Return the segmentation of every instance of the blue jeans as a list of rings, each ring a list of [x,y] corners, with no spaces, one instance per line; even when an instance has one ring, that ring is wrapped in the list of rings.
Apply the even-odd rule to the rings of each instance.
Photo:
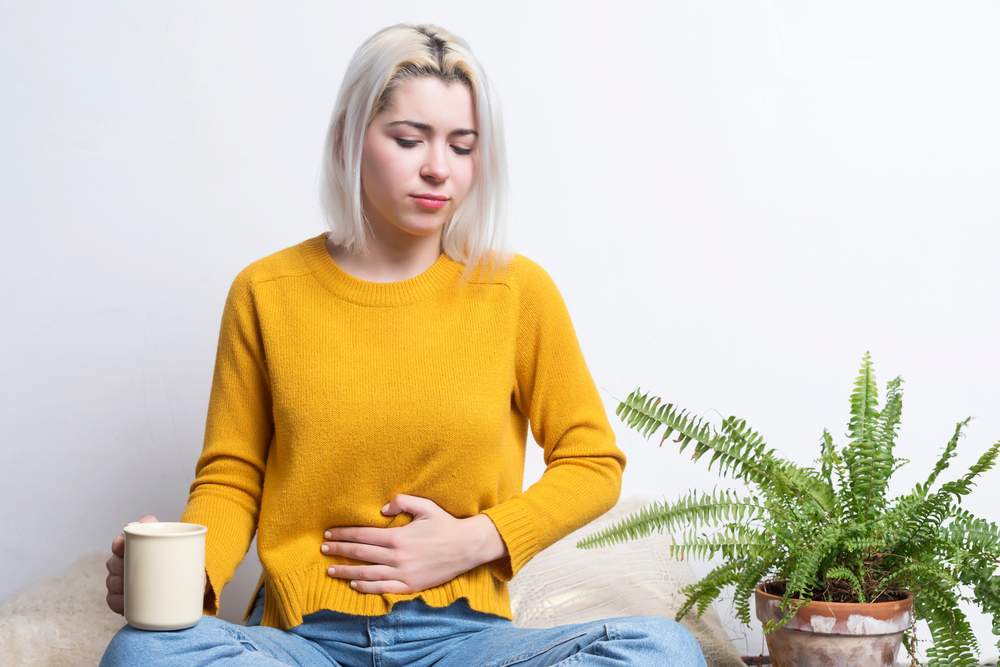
[[[173,632],[147,632],[125,626],[112,638],[99,667],[162,665],[193,667],[202,665],[276,667],[281,665],[351,667],[532,667],[586,665],[614,667],[706,667],[700,648],[691,633],[673,620],[650,616],[634,616],[546,629],[518,628],[502,617],[473,610],[462,599],[445,608],[432,608],[419,599],[396,603],[387,616],[357,616],[325,610],[304,616],[302,624],[287,631],[259,626],[263,611],[263,589],[245,628],[206,615],[191,629]]]

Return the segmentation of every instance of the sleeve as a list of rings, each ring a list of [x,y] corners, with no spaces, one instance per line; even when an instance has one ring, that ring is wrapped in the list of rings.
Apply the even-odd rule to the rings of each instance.
[[[181,521],[206,525],[206,569],[211,588],[205,599],[205,613],[217,616],[219,593],[232,577],[248,550],[256,530],[260,508],[266,460],[273,434],[271,391],[259,322],[253,298],[252,282],[244,272],[238,276],[229,293],[223,313],[207,418],[204,446],[196,466],[196,477],[190,489],[189,499]]]
[[[534,439],[543,448],[546,468],[539,481],[519,495],[486,511],[496,526],[508,549],[508,557],[490,564],[491,570],[498,579],[508,581],[538,552],[609,510],[619,498],[625,456],[618,448],[601,399],[587,367],[565,304],[553,281],[540,267],[518,256],[518,312],[514,398],[517,407],[528,418]]]

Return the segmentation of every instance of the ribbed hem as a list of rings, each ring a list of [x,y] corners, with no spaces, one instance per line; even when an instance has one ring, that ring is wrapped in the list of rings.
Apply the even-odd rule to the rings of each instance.
[[[352,303],[364,306],[381,307],[405,305],[418,302],[452,285],[458,285],[463,267],[442,253],[434,264],[420,275],[404,281],[383,283],[371,282],[353,277],[338,266],[329,255],[326,248],[326,235],[324,234],[300,243],[303,258],[315,279],[334,295]]]
[[[536,531],[529,518],[531,512],[525,512],[520,500],[514,499],[484,511],[494,523],[508,550],[508,558],[495,561],[488,565],[495,576],[503,581],[510,581],[525,564],[541,551]]]
[[[204,494],[191,497],[180,521],[208,526],[206,537],[206,571],[211,587],[210,594],[206,596],[203,610],[206,615],[217,616],[219,608],[219,594],[227,583],[232,579],[236,568],[246,555],[247,549],[253,538],[256,528],[254,519],[235,503],[219,497]]]
[[[496,579],[484,564],[442,585],[418,593],[405,595],[378,595],[361,593],[351,588],[347,580],[331,578],[322,568],[311,568],[287,574],[273,579],[265,578],[265,605],[261,625],[287,630],[301,624],[304,616],[322,610],[330,610],[354,615],[377,616],[388,614],[395,603],[419,598],[432,607],[445,607],[460,599],[466,599],[472,609],[500,616],[512,620],[509,594],[505,583]]]

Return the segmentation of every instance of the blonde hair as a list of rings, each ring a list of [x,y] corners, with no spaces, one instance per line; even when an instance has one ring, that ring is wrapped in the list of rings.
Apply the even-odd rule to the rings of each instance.
[[[502,121],[497,101],[482,68],[462,39],[437,26],[399,24],[382,29],[361,45],[351,59],[337,98],[327,134],[322,165],[320,191],[321,203],[329,225],[331,241],[353,253],[367,254],[370,229],[362,205],[360,169],[363,145],[369,124],[376,114],[390,105],[393,92],[400,82],[410,78],[433,76],[447,83],[460,82],[469,87],[474,104],[478,127],[476,175],[468,195],[443,228],[442,251],[452,259],[466,265],[466,278],[480,264],[491,274],[509,262],[509,226],[507,216],[507,195],[508,181]]]

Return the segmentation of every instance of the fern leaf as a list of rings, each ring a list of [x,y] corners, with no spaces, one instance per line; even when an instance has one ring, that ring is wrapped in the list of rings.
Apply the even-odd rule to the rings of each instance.
[[[958,516],[944,530],[948,542],[958,546],[967,551],[971,551],[981,554],[994,554],[1000,552],[1000,529],[996,524],[977,518],[969,512],[959,511]]]
[[[855,388],[851,396],[851,417],[848,427],[848,435],[853,441],[863,442],[872,440],[874,432],[874,427],[879,415],[877,408],[878,391],[872,363],[870,357],[870,352],[865,352],[859,376],[855,382]]]
[[[975,655],[978,651],[978,646],[974,635],[964,614],[958,607],[958,600],[951,591],[930,584],[920,591],[920,596],[915,598],[918,616],[927,621],[933,640],[933,646],[928,649],[929,667],[974,667],[979,663]]]
[[[901,378],[890,382],[888,388],[888,403],[883,415],[877,410],[877,387],[870,355],[866,352],[860,374],[851,397],[851,419],[848,425],[849,434],[853,439],[844,449],[843,457],[847,467],[851,514],[853,518],[863,517],[867,520],[871,514],[879,514],[885,505],[885,490],[894,465],[892,450],[902,406]]]
[[[994,467],[997,458],[1000,453],[1000,441],[987,450],[973,466],[971,466],[968,473],[958,480],[944,484],[941,488],[943,491],[954,494],[959,503],[962,496],[968,495],[971,491],[975,478]]]
[[[819,580],[820,564],[837,549],[838,545],[845,534],[844,528],[837,524],[830,524],[823,528],[810,548],[801,547],[803,555],[789,574],[782,602],[783,608],[794,597],[805,599],[811,599],[815,591],[820,588],[821,581]]]
[[[733,598],[737,618],[745,625],[750,625],[750,602],[755,588],[772,570],[779,556],[778,551],[764,551],[755,559],[746,564],[742,572],[735,582]]]
[[[866,602],[861,581],[854,572],[843,566],[836,566],[829,569],[825,574],[825,579],[843,579],[850,582],[858,598],[858,603],[864,603]]]
[[[716,567],[699,581],[684,587],[681,591],[687,596],[684,603],[677,612],[675,619],[679,622],[690,612],[692,608],[697,607],[696,616],[700,617],[712,602],[718,598],[723,588],[733,584],[737,581],[741,570],[745,567],[746,559],[736,559]]]
[[[885,404],[879,415],[874,428],[873,440],[879,443],[890,453],[892,452],[898,432],[902,409],[902,393],[901,386],[903,381],[901,377],[897,377],[888,383],[887,387]]]
[[[589,548],[600,547],[642,538],[657,530],[661,532],[665,530],[672,531],[684,526],[696,528],[703,525],[716,526],[731,521],[743,522],[766,511],[755,498],[739,499],[730,491],[708,494],[692,491],[672,505],[658,502],[637,511],[613,525],[576,543],[578,548]]]
[[[684,534],[679,541],[671,545],[670,552],[671,557],[693,557],[706,560],[720,554],[726,559],[756,558],[760,553],[773,547],[768,534],[737,524],[729,524],[717,533],[705,535],[690,531]]]
[[[970,419],[967,419],[962,422],[959,422],[951,439],[946,446],[935,466],[925,483],[916,487],[918,493],[926,495],[930,490],[940,473],[949,467],[949,462],[956,454],[957,445],[962,433],[963,428],[969,423]]]

